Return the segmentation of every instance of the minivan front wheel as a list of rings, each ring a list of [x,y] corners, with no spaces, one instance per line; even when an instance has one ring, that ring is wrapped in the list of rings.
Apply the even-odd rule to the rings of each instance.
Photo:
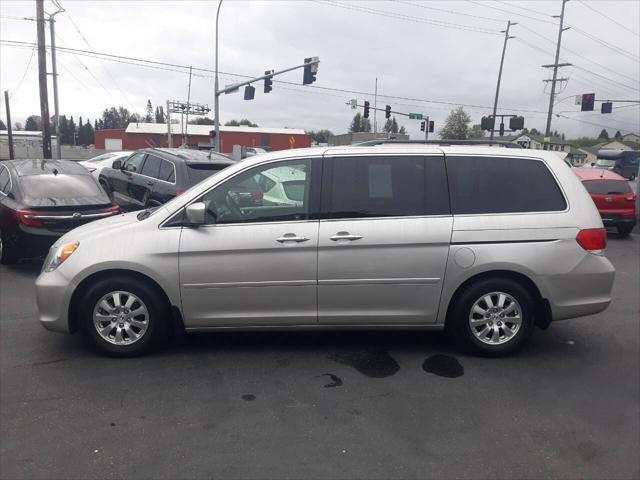
[[[478,354],[486,356],[502,356],[510,354],[521,347],[533,331],[534,321],[534,308],[531,296],[527,290],[520,284],[509,279],[496,278],[482,280],[469,286],[458,297],[450,318],[450,327],[458,342]]]
[[[86,337],[102,352],[114,356],[129,357],[145,354],[160,346],[169,338],[170,324],[161,296],[146,283],[130,277],[114,277],[98,281],[88,289],[82,300],[81,315],[81,328]]]

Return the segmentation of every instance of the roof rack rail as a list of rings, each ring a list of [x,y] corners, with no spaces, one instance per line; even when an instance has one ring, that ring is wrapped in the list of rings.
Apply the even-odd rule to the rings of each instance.
[[[414,144],[431,145],[450,146],[479,145],[490,146],[494,145],[506,148],[525,148],[516,142],[507,141],[486,139],[488,140],[460,140],[456,139],[444,140],[394,140],[382,139],[380,140],[371,140],[355,144],[354,146],[373,146],[389,144],[394,144],[398,145],[405,144]]]

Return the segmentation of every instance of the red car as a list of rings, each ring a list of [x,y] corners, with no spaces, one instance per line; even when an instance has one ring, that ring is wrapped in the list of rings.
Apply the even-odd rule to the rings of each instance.
[[[636,221],[636,214],[635,209],[636,195],[632,190],[627,179],[611,171],[602,169],[580,168],[572,169],[580,179],[592,198],[601,216],[605,227],[616,227],[620,235],[628,235],[634,228]]]

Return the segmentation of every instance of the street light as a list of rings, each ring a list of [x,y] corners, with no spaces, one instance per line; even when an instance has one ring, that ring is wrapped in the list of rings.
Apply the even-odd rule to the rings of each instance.
[[[219,16],[220,10],[223,0],[219,0],[216,16],[216,24],[215,47],[215,68],[214,103],[214,115],[215,127],[214,148],[216,152],[220,152],[220,139],[219,116],[219,99],[218,92],[219,88],[218,65],[218,42],[219,20]]]

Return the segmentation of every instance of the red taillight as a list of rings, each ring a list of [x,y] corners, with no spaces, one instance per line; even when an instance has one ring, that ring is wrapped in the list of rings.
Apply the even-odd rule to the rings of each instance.
[[[35,227],[43,227],[42,221],[37,219],[30,218],[38,215],[38,212],[29,211],[25,210],[16,210],[14,214],[18,222],[26,226]]]
[[[176,196],[178,196],[182,194],[184,192],[179,190],[177,191],[176,192]]]
[[[114,205],[104,210],[105,213],[117,214],[121,213],[121,210],[119,206],[115,205]]]
[[[580,231],[576,237],[577,243],[584,249],[588,251],[601,251],[606,248],[607,238],[606,230],[603,228],[596,228],[592,229],[585,229]]]
[[[636,194],[632,193],[632,194],[625,196],[625,200],[632,202],[635,202],[636,198]]]

